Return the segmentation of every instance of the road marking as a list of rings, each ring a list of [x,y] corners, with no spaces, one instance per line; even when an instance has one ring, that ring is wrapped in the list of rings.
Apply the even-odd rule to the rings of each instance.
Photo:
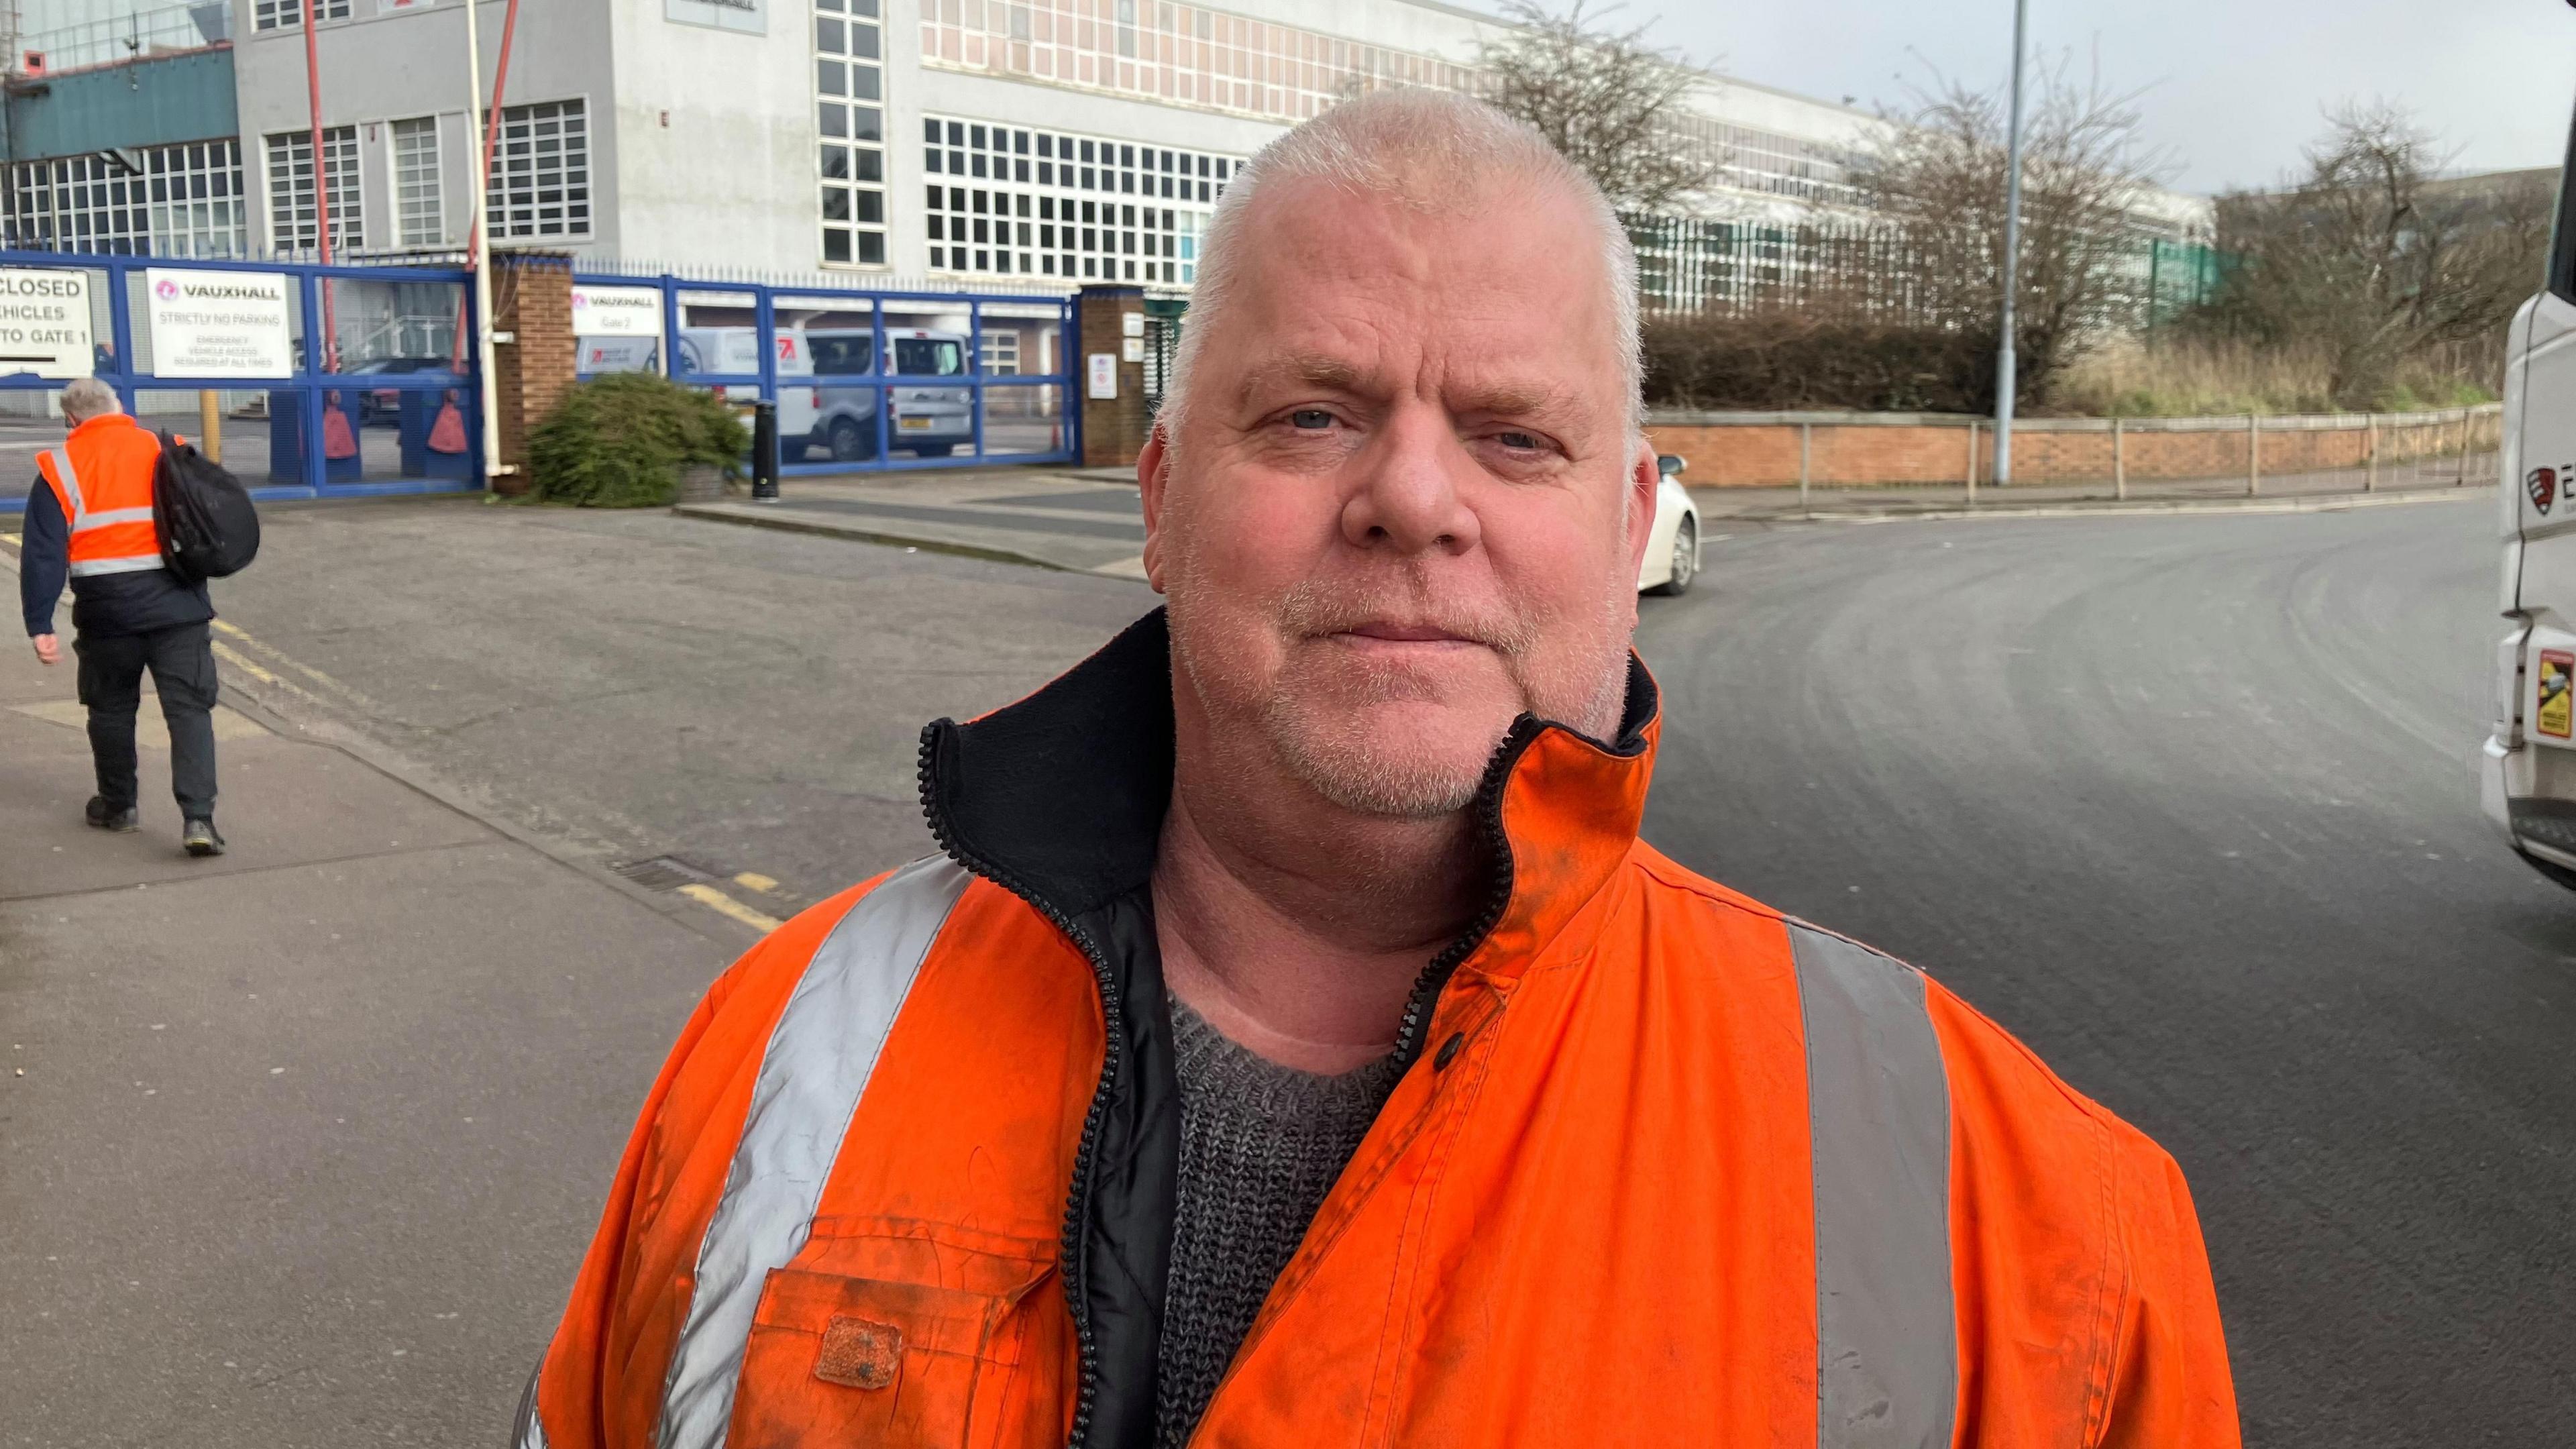
[[[752,890],[766,894],[778,892],[780,884],[777,880],[755,872],[742,872],[732,877],[736,883]]]
[[[231,664],[263,682],[271,685],[291,689],[295,688],[221,641],[212,641],[212,652],[219,658]]]
[[[211,620],[213,628],[270,657],[285,667],[292,668],[341,695],[365,713],[382,716],[385,712],[366,696],[325,673],[258,639],[239,627],[221,619]]]
[[[775,931],[783,923],[777,919],[752,909],[713,887],[702,883],[692,883],[676,888],[678,893],[722,915],[764,932]]]
[[[13,547],[20,546],[21,542],[21,534],[14,532],[0,532],[0,542],[4,542]]]

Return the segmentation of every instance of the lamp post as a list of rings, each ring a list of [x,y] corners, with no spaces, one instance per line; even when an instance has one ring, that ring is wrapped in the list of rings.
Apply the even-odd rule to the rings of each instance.
[[[1998,487],[2011,484],[2011,444],[2016,392],[2015,299],[2020,224],[2023,88],[2027,0],[2015,0],[2015,10],[2008,127],[2008,169],[2005,208],[1993,480]]]

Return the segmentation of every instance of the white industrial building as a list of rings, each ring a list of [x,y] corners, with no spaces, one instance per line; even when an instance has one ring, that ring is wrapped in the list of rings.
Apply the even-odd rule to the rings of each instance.
[[[1192,281],[1198,235],[1230,170],[1271,137],[1359,86],[1391,83],[1473,88],[1479,44],[1506,33],[1501,21],[1433,0],[1232,0],[1220,6],[1139,0],[523,0],[510,52],[492,200],[495,245],[563,248],[599,268],[846,278],[850,285],[1003,287],[1051,291],[1100,279],[1181,288]],[[333,249],[336,255],[453,252],[466,240],[475,139],[469,133],[464,0],[230,0],[229,38],[239,122],[234,146],[202,149],[204,167],[239,169],[211,188],[240,200],[178,240],[194,254],[311,255],[319,239],[303,9],[313,6]],[[1707,256],[1750,235],[1850,201],[1839,158],[1878,121],[1856,109],[1714,75],[1693,87],[1685,136],[1720,161],[1721,186],[1692,209]],[[2206,200],[2160,194],[2138,216],[2146,230],[2198,241],[2209,226]],[[209,30],[202,4],[135,8],[127,28],[184,37]],[[29,172],[52,178],[53,213],[89,204],[82,163]],[[485,94],[500,58],[505,0],[479,6]],[[87,235],[47,215],[48,234]]]

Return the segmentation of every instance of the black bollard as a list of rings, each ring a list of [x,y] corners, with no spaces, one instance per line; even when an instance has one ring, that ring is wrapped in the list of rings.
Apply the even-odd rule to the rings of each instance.
[[[778,464],[777,404],[771,400],[761,400],[755,406],[752,450],[753,454],[752,501],[779,501]]]

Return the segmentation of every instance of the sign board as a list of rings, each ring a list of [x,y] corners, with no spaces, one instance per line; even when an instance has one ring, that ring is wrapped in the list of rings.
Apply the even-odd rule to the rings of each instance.
[[[436,0],[378,0],[378,14],[395,14],[430,9]]]
[[[1120,315],[1122,336],[1130,338],[1141,338],[1144,334],[1144,314],[1131,312]]]
[[[277,273],[148,268],[146,274],[151,354],[155,376],[186,378],[285,378],[293,376],[295,359],[289,313],[290,277]]]
[[[1088,396],[1093,399],[1115,399],[1117,395],[1117,356],[1109,353],[1093,353],[1088,355]]]
[[[572,330],[577,337],[661,337],[663,320],[663,295],[659,288],[634,286],[573,286],[571,293]]]
[[[748,34],[766,34],[766,16],[767,0],[663,0],[666,21],[706,26]]]
[[[90,376],[96,369],[88,273],[80,270],[0,268],[0,376],[27,372],[45,378],[66,380]]]
[[[1144,340],[1140,337],[1129,337],[1122,340],[1124,361],[1141,363],[1144,359]]]

